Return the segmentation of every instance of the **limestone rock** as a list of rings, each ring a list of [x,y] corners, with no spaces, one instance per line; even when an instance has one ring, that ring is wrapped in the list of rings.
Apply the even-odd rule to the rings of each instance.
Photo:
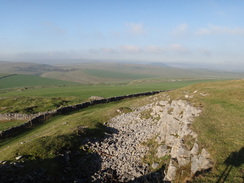
[[[201,110],[195,108],[183,100],[173,100],[172,102],[166,101],[157,101],[133,110],[131,113],[121,113],[106,123],[109,127],[112,134],[107,134],[107,136],[99,142],[91,140],[87,145],[87,147],[100,155],[102,160],[101,165],[101,169],[94,174],[93,182],[102,181],[108,169],[112,169],[112,171],[116,171],[119,176],[118,181],[123,182],[131,181],[137,178],[142,177],[149,173],[150,166],[141,160],[149,154],[149,149],[146,144],[150,139],[155,139],[155,143],[159,145],[156,151],[155,158],[162,158],[168,154],[170,159],[168,167],[165,171],[165,181],[174,181],[178,169],[190,164],[192,177],[197,172],[211,168],[213,164],[209,153],[204,149],[199,153],[199,148],[197,142],[197,134],[191,130],[191,125],[194,117],[198,116]],[[193,147],[191,149],[185,144],[184,139],[185,136],[189,136],[194,143]],[[151,118],[142,118],[140,114],[147,112],[148,110]],[[154,162],[150,168],[157,169],[160,162]]]
[[[177,170],[178,168],[174,165],[177,164],[174,159],[171,159],[164,179],[166,181],[171,181],[175,180]]]
[[[213,162],[211,158],[209,153],[204,149],[200,152],[202,153],[197,156],[193,156],[192,160],[190,161],[192,162],[191,167],[191,172],[193,175],[197,172],[204,171],[202,170],[207,170],[213,167]]]
[[[168,150],[166,145],[162,145],[158,147],[156,156],[159,158],[161,158],[169,154],[169,150]]]

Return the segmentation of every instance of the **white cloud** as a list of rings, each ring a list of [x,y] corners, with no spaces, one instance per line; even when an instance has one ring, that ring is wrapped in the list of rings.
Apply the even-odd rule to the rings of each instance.
[[[197,30],[196,35],[206,35],[221,34],[238,35],[244,35],[244,28],[240,27],[231,28],[227,27],[218,26],[210,24],[209,24],[207,28],[201,28]]]
[[[140,47],[133,45],[124,45],[126,46],[121,46],[120,49],[122,52],[131,53],[139,53],[141,51]]]
[[[172,45],[163,46],[151,45],[143,47],[138,46],[134,45],[123,45],[118,47],[110,48],[101,48],[96,52],[101,52],[107,54],[114,54],[112,53],[121,54],[147,54],[151,55],[160,54],[168,54],[172,53],[177,54],[183,54],[190,53],[189,49],[188,49],[182,45],[178,44],[170,44]]]
[[[117,50],[112,48],[101,48],[101,51],[107,53],[117,53]]]
[[[147,53],[160,54],[165,53],[166,49],[163,47],[156,46],[150,45],[152,46],[148,46],[144,49]]]
[[[183,23],[179,25],[172,31],[172,34],[177,36],[181,36],[187,33],[188,29],[188,24],[184,23]]]
[[[145,34],[145,32],[143,24],[139,23],[128,23],[126,24],[129,28],[129,32],[136,35],[140,35]]]
[[[170,49],[168,50],[172,52],[185,53],[189,53],[190,51],[185,47],[179,44],[171,44],[168,49]]]

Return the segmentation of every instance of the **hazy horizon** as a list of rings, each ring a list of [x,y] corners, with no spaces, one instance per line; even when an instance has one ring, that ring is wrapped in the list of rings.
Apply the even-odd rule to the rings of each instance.
[[[91,60],[144,63],[163,63],[168,65],[228,70],[244,70],[244,23],[242,19],[243,15],[244,1],[242,0],[229,1],[225,0],[180,1],[176,0],[170,1],[161,1],[157,0],[151,1],[116,1],[108,0],[100,1],[96,0],[90,1],[85,0],[83,1],[74,0],[74,1],[57,0],[49,1],[36,1],[2,0],[0,3],[0,60],[5,61],[30,62],[55,64],[61,60],[69,62],[69,60]]]

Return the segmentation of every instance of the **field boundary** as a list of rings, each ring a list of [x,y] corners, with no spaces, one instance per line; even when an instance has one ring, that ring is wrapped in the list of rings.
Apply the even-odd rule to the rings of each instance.
[[[28,120],[33,119],[33,118],[38,116],[44,112],[40,112],[38,113],[30,114],[14,113],[0,113],[0,121],[9,121],[18,120],[16,121],[21,120]]]
[[[2,79],[13,76],[17,75],[19,74],[9,74],[11,75],[7,75],[0,77],[0,79]]]
[[[15,136],[25,132],[29,130],[38,125],[43,123],[52,117],[59,115],[62,115],[77,111],[92,106],[100,104],[108,103],[118,101],[125,99],[138,97],[143,96],[148,96],[158,94],[158,93],[170,91],[171,90],[163,90],[161,91],[154,91],[127,95],[114,97],[96,100],[90,101],[91,102],[86,102],[70,106],[62,107],[56,110],[46,112],[42,113],[41,114],[18,126],[15,126],[10,128],[6,130],[0,131],[0,140]]]

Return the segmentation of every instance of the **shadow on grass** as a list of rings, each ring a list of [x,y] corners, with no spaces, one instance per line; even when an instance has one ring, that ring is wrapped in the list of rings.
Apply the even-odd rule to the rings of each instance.
[[[134,180],[129,182],[130,183],[166,183],[166,181],[163,181],[164,177],[164,172],[165,168],[164,166],[162,167],[158,170],[154,172],[148,174],[138,178]]]
[[[43,146],[45,158],[38,157],[38,154],[16,154],[16,157],[21,156],[18,160],[5,162],[0,163],[0,183],[13,183],[18,182],[25,183],[29,183],[33,182],[38,183],[87,183],[91,182],[102,183],[119,183],[119,175],[117,175],[116,170],[108,169],[101,174],[99,179],[94,180],[93,175],[101,170],[102,156],[96,152],[92,152],[87,149],[85,150],[81,147],[88,142],[96,143],[105,138],[109,137],[109,134],[118,133],[116,129],[99,124],[93,129],[89,129],[79,126],[75,129],[73,134],[54,137],[53,136],[40,139],[33,144],[40,143],[35,147],[30,146],[30,147],[37,150],[32,150],[32,152],[40,151],[40,146]],[[130,181],[125,181],[131,183],[163,183],[164,173],[165,166],[158,170]],[[56,155],[52,157],[48,156],[51,152]],[[108,135],[103,135],[105,131]],[[93,139],[91,142],[89,138]]]
[[[19,182],[26,183],[30,182],[41,183],[45,182],[48,183],[75,183],[73,182],[82,183],[88,183],[92,181],[92,175],[96,172],[101,169],[101,158],[99,154],[95,152],[91,152],[84,150],[81,148],[87,141],[87,137],[101,137],[105,132],[109,131],[109,133],[117,133],[116,129],[108,128],[102,124],[98,124],[95,129],[91,129],[83,128],[80,126],[75,129],[73,134],[69,135],[65,135],[45,137],[38,139],[34,144],[38,146],[36,147],[29,143],[29,148],[30,155],[24,151],[24,153],[16,154],[18,160],[14,161],[10,161],[0,162],[0,183],[10,183]],[[38,153],[43,155],[43,151],[46,158],[41,158]],[[50,158],[50,153],[55,154]],[[28,143],[25,144],[28,146]],[[94,138],[99,139],[101,138]]]
[[[225,161],[224,163],[226,164],[226,168],[225,169],[219,178],[216,183],[224,183],[227,179],[229,175],[232,170],[233,167],[240,167],[244,162],[244,147],[243,147],[238,151],[240,152],[232,152],[229,156]],[[244,181],[244,176],[242,175],[243,183]]]
[[[166,183],[166,181],[163,181],[164,177],[164,174],[165,166],[162,167],[156,171],[150,173],[137,178],[133,180],[127,181],[125,182],[130,183]],[[110,177],[109,175],[105,181],[107,183],[123,183],[118,181],[119,176],[118,175],[117,176],[115,171],[110,170]]]

